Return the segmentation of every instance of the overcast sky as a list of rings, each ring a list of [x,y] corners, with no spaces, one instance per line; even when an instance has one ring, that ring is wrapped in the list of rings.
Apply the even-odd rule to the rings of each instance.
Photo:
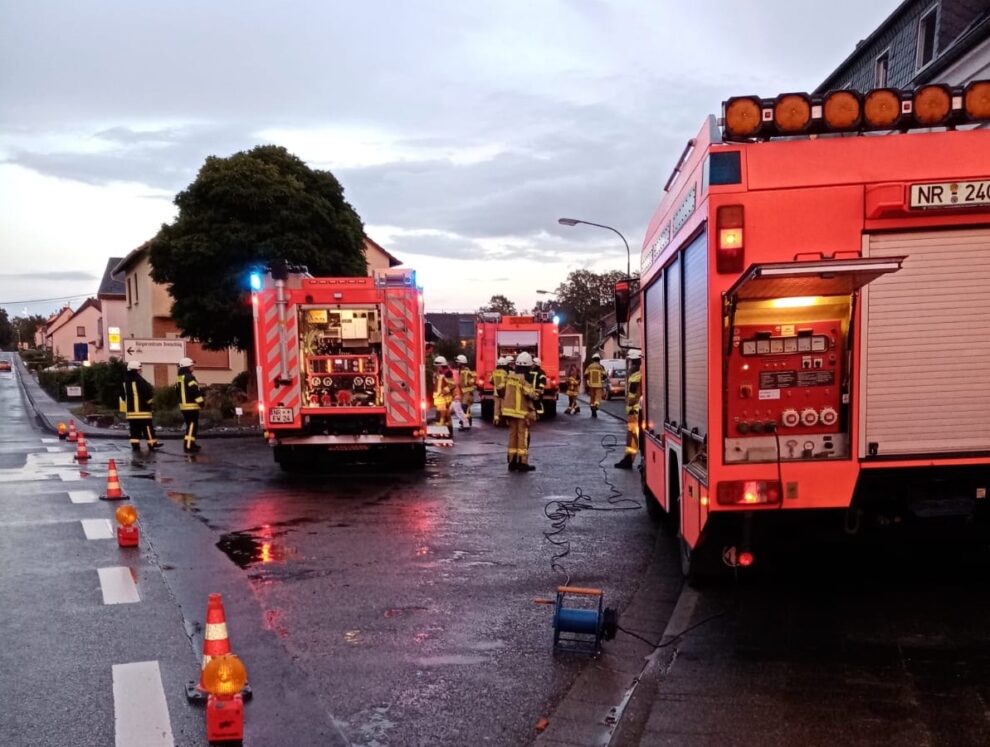
[[[307,2],[239,0],[0,0],[0,302],[11,314],[46,313],[61,304],[29,300],[94,294],[108,256],[123,256],[174,217],[172,197],[192,181],[206,156],[225,155],[263,143],[282,144],[314,167],[332,169],[365,223],[368,234],[418,272],[430,310],[473,310],[497,292],[528,308],[540,289],[553,289],[572,269],[625,269],[626,251],[614,233],[584,226],[561,227],[556,218],[566,216],[612,225],[629,239],[635,269],[646,225],[682,146],[728,95],[814,89],[899,4],[899,0],[694,0],[688,3],[665,0],[311,0]]]

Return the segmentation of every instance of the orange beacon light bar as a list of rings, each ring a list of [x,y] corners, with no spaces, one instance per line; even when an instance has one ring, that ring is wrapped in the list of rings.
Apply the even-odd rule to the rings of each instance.
[[[990,80],[977,80],[962,86],[927,84],[912,90],[881,88],[864,92],[848,89],[835,90],[824,94],[787,93],[767,99],[751,95],[728,98],[723,104],[723,138],[728,141],[741,141],[808,134],[886,130],[906,130],[914,128],[949,127],[990,121]]]

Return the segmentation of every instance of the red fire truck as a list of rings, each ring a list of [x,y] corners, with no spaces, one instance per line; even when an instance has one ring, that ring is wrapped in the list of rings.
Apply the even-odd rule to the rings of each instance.
[[[555,417],[559,386],[559,329],[552,313],[539,312],[531,316],[504,316],[495,312],[484,312],[479,315],[476,325],[475,349],[482,417],[489,422],[494,418],[494,390],[491,384],[490,377],[500,357],[526,352],[541,359],[541,366],[547,376],[547,385],[543,397],[544,417]]]
[[[929,530],[927,518],[980,517],[987,511],[990,462],[990,130],[973,128],[990,122],[990,81],[959,87],[932,85],[913,90],[835,91],[821,97],[790,93],[770,100],[746,95],[725,101],[721,123],[710,117],[682,154],[647,231],[642,249],[640,301],[644,362],[643,481],[654,518],[666,512],[682,538],[685,573],[720,560],[732,566],[750,566],[762,551],[761,538],[784,535],[792,524],[839,527],[851,535],[887,525]]]
[[[313,278],[302,269],[274,262],[269,275],[253,274],[251,279],[259,389],[259,416],[278,463],[286,470],[316,464],[335,452],[384,452],[393,460],[421,467],[425,462],[426,421],[423,300],[413,271],[397,269],[375,271],[371,277]]]

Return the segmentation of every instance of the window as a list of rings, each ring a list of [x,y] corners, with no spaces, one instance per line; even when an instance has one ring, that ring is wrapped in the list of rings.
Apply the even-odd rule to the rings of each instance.
[[[77,333],[77,337],[86,337],[85,326],[78,326],[76,327]]]
[[[129,309],[132,305],[132,297],[131,284],[132,280],[129,275],[126,279],[126,296],[127,306]]]
[[[133,290],[134,294],[133,301],[136,306],[139,302],[139,292],[138,285],[139,287],[137,276],[136,274],[134,277],[134,283]]]
[[[919,19],[916,69],[920,69],[932,61],[935,55],[936,22],[937,18],[936,13],[938,8],[933,8]]]
[[[875,73],[874,87],[881,88],[888,86],[889,52],[889,48],[876,58]]]

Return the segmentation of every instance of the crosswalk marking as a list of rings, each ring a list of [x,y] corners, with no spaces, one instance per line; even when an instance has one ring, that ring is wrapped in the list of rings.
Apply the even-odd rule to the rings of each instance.
[[[100,580],[104,603],[108,605],[117,604],[135,603],[140,601],[140,597],[130,569],[125,566],[97,568]]]
[[[68,494],[71,502],[76,504],[85,503],[90,503],[98,501],[98,497],[95,491],[85,490],[80,490],[78,491],[69,491]]]
[[[81,521],[87,540],[113,539],[114,534],[112,526],[108,519],[83,519]]]
[[[115,728],[115,744],[121,747],[136,745],[147,747],[171,747],[175,744],[158,661],[148,661],[113,665],[112,670]]]

